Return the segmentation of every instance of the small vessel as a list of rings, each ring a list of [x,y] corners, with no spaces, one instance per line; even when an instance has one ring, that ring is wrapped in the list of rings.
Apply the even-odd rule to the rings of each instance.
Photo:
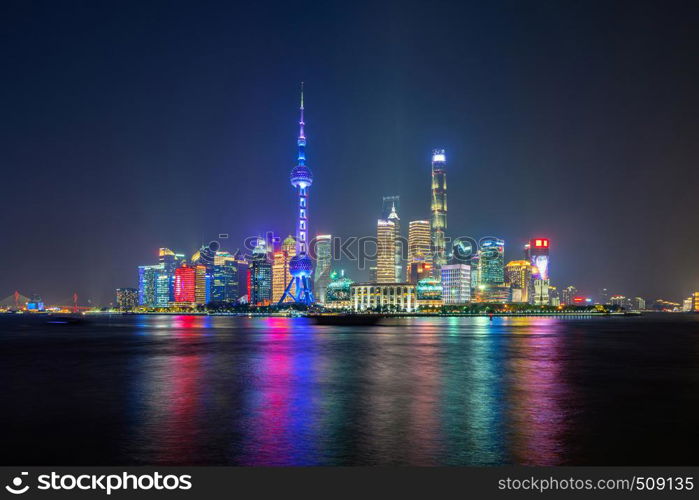
[[[46,323],[52,325],[78,325],[86,323],[86,320],[80,315],[52,316],[47,319]]]
[[[382,316],[378,314],[357,314],[335,313],[328,314],[315,314],[307,316],[317,324],[320,325],[347,326],[370,326],[378,324],[381,320]]]

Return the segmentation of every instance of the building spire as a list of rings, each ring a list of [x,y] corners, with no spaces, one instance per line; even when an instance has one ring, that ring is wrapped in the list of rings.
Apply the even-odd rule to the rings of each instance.
[[[305,152],[306,140],[304,128],[305,124],[304,119],[304,84],[305,83],[301,82],[301,93],[300,108],[299,135],[297,143],[298,145],[298,161],[300,165],[305,164]]]

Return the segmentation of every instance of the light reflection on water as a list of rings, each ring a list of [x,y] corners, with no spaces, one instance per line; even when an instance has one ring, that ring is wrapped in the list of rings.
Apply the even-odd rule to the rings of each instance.
[[[38,433],[53,463],[302,465],[405,464],[423,465],[566,464],[603,463],[611,455],[615,463],[631,463],[636,456],[657,456],[652,447],[634,448],[638,431],[658,450],[686,442],[687,456],[694,456],[697,429],[688,426],[688,415],[698,415],[698,322],[673,323],[676,334],[657,335],[658,326],[643,320],[575,319],[523,317],[431,317],[392,319],[373,327],[322,327],[302,318],[260,318],[163,315],[113,317],[72,329],[54,330],[17,324],[3,330],[0,377],[7,382],[6,397],[15,403],[0,415],[0,424],[10,430],[5,446],[29,465],[40,458],[24,451],[24,441]],[[649,384],[637,384],[634,373],[652,365],[645,377],[685,390],[648,392]],[[622,439],[631,452],[606,446],[603,439]],[[54,423],[50,432],[36,418]],[[640,412],[643,401],[654,401]],[[629,421],[633,432],[624,433]]]
[[[137,323],[139,335],[167,336],[166,343],[134,364],[138,397],[130,399],[137,439],[128,445],[137,460],[149,463],[235,463],[252,465],[369,464],[499,464],[504,463],[559,464],[565,451],[559,437],[570,422],[565,406],[558,404],[568,396],[560,378],[557,319],[537,318],[418,318],[391,320],[384,325],[357,330],[316,325],[302,318],[228,318],[201,316],[142,317]]]

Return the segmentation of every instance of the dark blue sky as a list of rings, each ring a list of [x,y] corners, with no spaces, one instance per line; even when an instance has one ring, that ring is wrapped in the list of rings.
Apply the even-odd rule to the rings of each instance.
[[[504,237],[508,260],[521,257],[520,246],[532,235],[552,238],[552,280],[558,285],[575,284],[592,294],[600,285],[628,295],[679,298],[699,288],[697,184],[699,106],[698,11],[690,2],[302,2],[4,2],[0,9],[2,53],[0,154],[2,210],[0,299],[16,290],[41,293],[49,302],[65,300],[75,291],[98,302],[109,302],[116,286],[136,286],[136,265],[153,262],[160,245],[188,253],[220,232],[230,233],[236,246],[248,235],[267,230],[293,233],[294,194],[287,177],[294,164],[299,81],[306,81],[308,161],[316,177],[311,193],[311,233],[328,232],[344,236],[373,234],[383,194],[400,194],[403,221],[429,217],[429,150],[444,146],[448,155],[449,235]]]

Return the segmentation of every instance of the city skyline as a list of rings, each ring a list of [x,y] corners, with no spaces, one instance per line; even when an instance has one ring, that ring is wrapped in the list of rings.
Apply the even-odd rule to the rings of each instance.
[[[128,4],[100,34],[90,27],[91,11],[77,7],[69,16],[58,7],[46,7],[39,16],[31,6],[11,7],[4,21],[14,26],[9,39],[18,52],[7,68],[14,77],[3,82],[10,126],[3,138],[7,172],[2,194],[20,214],[2,218],[7,237],[0,258],[12,264],[0,278],[0,291],[40,294],[48,302],[63,301],[75,292],[102,305],[113,301],[114,288],[135,286],[134,268],[156,260],[158,247],[190,252],[224,232],[230,234],[224,245],[267,230],[293,235],[293,194],[288,186],[297,82],[304,79],[314,102],[309,112],[315,180],[310,234],[372,235],[383,196],[400,196],[403,237],[410,221],[429,219],[430,151],[442,147],[448,152],[449,236],[496,236],[506,241],[506,262],[522,258],[517,247],[537,235],[555,242],[555,284],[593,292],[598,288],[647,297],[680,300],[698,287],[699,273],[693,259],[699,243],[694,206],[697,154],[691,118],[697,105],[689,62],[697,44],[681,29],[665,32],[656,20],[671,14],[648,7],[634,11],[634,23],[624,21],[614,9],[601,18],[587,11],[576,17],[580,31],[566,32],[567,16],[556,26],[534,12],[512,12],[501,6],[450,6],[448,14],[423,8],[393,17],[390,3],[373,7],[359,6],[365,29],[382,35],[356,37],[338,24],[342,9],[330,5],[304,12],[303,24],[293,8],[280,6],[282,18],[265,18],[260,8],[248,6],[246,12],[202,12],[208,29],[187,54],[177,50],[177,32],[187,25],[184,16],[154,31],[165,43],[148,53],[141,50],[147,39]],[[232,48],[261,25],[277,34],[268,47],[256,46],[246,55]],[[60,37],[48,62],[42,47],[28,37],[36,29]],[[245,15],[257,21],[231,33],[230,20]],[[297,39],[307,22],[317,27],[313,41]],[[279,52],[289,57],[275,69],[239,72],[233,68],[273,68]],[[400,42],[419,30],[425,38],[413,45]],[[675,74],[673,84],[652,79],[653,74]],[[347,55],[345,38],[358,46],[357,55]],[[550,6],[549,16],[560,15],[564,7]],[[566,55],[573,46],[579,51],[574,59]],[[652,20],[652,37],[643,37]],[[293,40],[298,50],[283,50]]]

